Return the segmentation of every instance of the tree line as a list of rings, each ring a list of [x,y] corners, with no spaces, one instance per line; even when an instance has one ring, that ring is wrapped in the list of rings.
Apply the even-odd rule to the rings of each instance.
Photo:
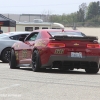
[[[61,23],[67,26],[75,26],[73,25],[80,26],[100,26],[100,1],[96,1],[98,2],[90,2],[88,6],[87,5],[86,3],[81,3],[83,4],[79,5],[79,10],[76,12],[69,14],[55,15],[50,15],[49,17],[49,21],[52,22],[56,22]]]

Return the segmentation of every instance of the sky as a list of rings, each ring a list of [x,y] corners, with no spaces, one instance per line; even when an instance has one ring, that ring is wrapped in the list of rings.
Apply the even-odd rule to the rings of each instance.
[[[81,3],[86,3],[87,5],[88,6],[90,2],[96,2],[100,0],[0,0],[0,13],[5,14],[64,14],[62,13],[69,14],[75,12],[79,10],[79,5],[83,4]]]

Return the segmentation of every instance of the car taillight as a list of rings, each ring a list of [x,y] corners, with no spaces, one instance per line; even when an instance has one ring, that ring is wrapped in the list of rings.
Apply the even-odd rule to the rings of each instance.
[[[65,44],[63,43],[48,43],[48,45],[47,46],[52,48],[55,47],[53,48],[60,47],[65,47]]]
[[[100,45],[98,44],[87,44],[87,48],[100,48]]]

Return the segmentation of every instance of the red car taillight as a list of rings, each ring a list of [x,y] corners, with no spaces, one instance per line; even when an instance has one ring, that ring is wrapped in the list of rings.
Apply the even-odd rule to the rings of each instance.
[[[100,45],[98,44],[87,44],[87,48],[100,48]]]
[[[65,47],[65,44],[63,43],[48,43],[48,45],[47,46],[51,48],[61,47]]]

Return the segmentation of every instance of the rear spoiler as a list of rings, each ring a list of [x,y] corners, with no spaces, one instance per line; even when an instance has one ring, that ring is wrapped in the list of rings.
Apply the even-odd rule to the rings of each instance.
[[[72,39],[77,40],[82,40],[87,41],[85,40],[91,41],[98,40],[98,37],[92,36],[79,37],[75,37],[63,36],[53,36],[55,37],[50,37],[50,39],[61,40],[74,40]]]

